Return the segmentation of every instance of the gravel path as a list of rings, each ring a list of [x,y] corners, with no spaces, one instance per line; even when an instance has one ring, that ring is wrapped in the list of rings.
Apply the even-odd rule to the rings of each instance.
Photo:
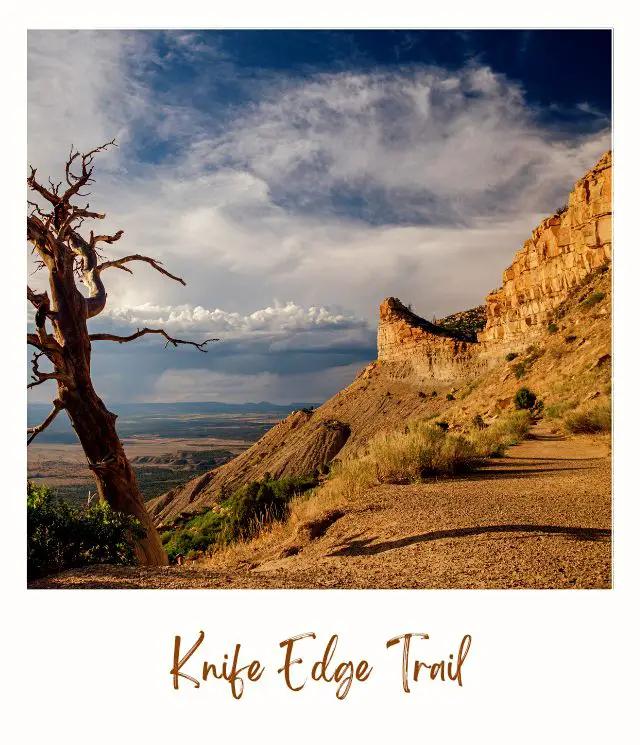
[[[299,554],[242,570],[215,571],[202,564],[156,569],[121,567],[93,567],[68,572],[32,583],[31,587],[64,588],[426,588],[607,588],[611,586],[611,462],[608,444],[596,438],[565,438],[538,424],[534,436],[473,475],[404,486],[380,486],[370,492],[362,503],[357,503],[320,538],[305,546]]]

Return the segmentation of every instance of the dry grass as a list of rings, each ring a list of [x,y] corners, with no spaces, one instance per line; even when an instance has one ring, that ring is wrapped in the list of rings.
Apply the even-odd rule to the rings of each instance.
[[[486,429],[478,431],[472,435],[472,441],[478,455],[482,457],[501,457],[508,447],[516,444],[524,439],[530,430],[532,423],[531,414],[527,411],[518,411],[491,425]]]
[[[573,434],[588,434],[611,433],[611,406],[602,404],[593,407],[580,409],[565,416],[564,421],[564,425],[567,431]]]
[[[257,536],[251,540],[237,543],[213,554],[212,561],[224,566],[255,561],[270,556],[274,558],[286,547],[301,543],[300,528],[325,519],[327,515],[348,510],[349,506],[377,485],[388,483],[400,484],[418,480],[431,475],[451,474],[477,466],[487,458],[503,455],[507,447],[521,441],[529,431],[532,421],[529,411],[518,411],[486,428],[465,436],[444,432],[427,420],[409,422],[402,430],[380,433],[368,443],[367,449],[357,457],[338,462],[333,465],[330,478],[319,487],[292,500],[287,521],[283,523],[263,523]]]
[[[407,483],[428,475],[449,474],[471,465],[477,458],[477,453],[470,440],[462,436],[449,434],[425,421],[415,421],[408,424],[403,431],[382,432],[369,443],[368,454],[362,460],[371,463],[373,472],[378,483]]]

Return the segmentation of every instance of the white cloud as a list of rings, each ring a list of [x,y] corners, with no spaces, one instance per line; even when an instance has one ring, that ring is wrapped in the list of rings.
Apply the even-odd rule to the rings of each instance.
[[[160,306],[150,303],[145,303],[135,307],[107,309],[102,317],[134,325],[147,325],[160,326],[170,329],[177,329],[201,331],[208,333],[224,334],[227,338],[235,338],[258,333],[272,334],[281,332],[294,333],[299,331],[328,330],[365,327],[367,322],[355,318],[352,314],[333,311],[326,307],[301,307],[292,302],[280,303],[276,301],[274,305],[253,312],[247,315],[185,304],[177,306]]]
[[[386,295],[399,295],[425,316],[442,315],[477,304],[500,280],[501,272],[541,218],[563,203],[572,184],[610,147],[608,123],[594,135],[558,137],[543,126],[526,103],[520,87],[487,67],[472,63],[457,72],[430,67],[398,68],[392,72],[322,74],[298,79],[258,80],[260,94],[256,103],[236,111],[221,133],[221,124],[206,107],[190,105],[186,94],[160,94],[153,85],[169,63],[182,55],[208,69],[213,81],[219,68],[233,82],[231,62],[217,49],[202,47],[191,34],[164,34],[170,55],[158,57],[150,32],[29,32],[29,158],[43,175],[59,173],[71,142],[88,148],[117,136],[122,148],[99,159],[93,204],[109,215],[100,231],[125,230],[123,240],[108,249],[110,257],[137,252],[154,256],[187,281],[186,289],[142,265],[132,265],[134,277],[114,269],[105,275],[109,296],[106,322],[159,323],[205,333],[243,335],[272,334],[280,348],[299,345],[304,328],[315,345],[313,334],[330,326],[336,312],[322,309],[341,306],[347,329],[333,337],[337,341],[357,332],[360,317],[375,327],[379,304]],[[172,157],[155,165],[139,158],[144,142],[169,145]],[[271,305],[274,296],[291,299],[286,305]],[[237,70],[238,85],[250,85]],[[212,91],[210,106],[222,105]],[[44,288],[43,275],[33,285]]]

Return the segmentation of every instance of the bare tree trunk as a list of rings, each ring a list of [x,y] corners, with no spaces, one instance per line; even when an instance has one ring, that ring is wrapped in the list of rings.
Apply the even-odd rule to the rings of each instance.
[[[99,498],[104,499],[113,509],[138,518],[147,536],[136,541],[134,548],[138,561],[145,565],[166,565],[168,560],[158,534],[144,505],[143,498],[138,486],[134,470],[127,458],[115,428],[115,415],[108,411],[90,384],[73,390],[60,385],[58,396],[66,410],[81,443],[96,482]]]
[[[102,146],[87,154],[71,151],[65,170],[66,181],[69,187],[63,194],[59,193],[60,184],[47,188],[36,181],[34,168],[27,180],[28,187],[54,207],[47,213],[36,203],[28,202],[34,208],[27,220],[27,237],[40,257],[41,268],[48,269],[50,293],[36,293],[27,287],[27,298],[36,309],[35,321],[36,333],[27,334],[27,343],[37,348],[32,361],[33,381],[28,388],[50,380],[57,381],[58,394],[52,411],[42,424],[29,430],[28,444],[51,423],[60,410],[66,410],[79,439],[96,482],[99,497],[107,502],[113,509],[139,519],[146,537],[134,540],[133,548],[140,563],[147,565],[166,565],[168,561],[159,536],[145,507],[133,468],[127,458],[115,427],[116,415],[108,411],[94,389],[91,377],[91,341],[128,342],[148,334],[161,334],[170,345],[191,344],[203,352],[207,341],[199,343],[174,339],[161,329],[143,329],[125,337],[105,333],[90,335],[86,320],[99,314],[105,308],[107,296],[100,273],[113,267],[132,273],[126,265],[134,261],[145,262],[161,273],[184,284],[183,280],[169,273],[154,259],[137,254],[99,264],[98,242],[115,243],[122,235],[122,230],[112,236],[92,234],[87,241],[76,231],[85,219],[101,219],[105,216],[71,204],[70,200],[91,182],[93,155],[107,147]],[[53,364],[53,372],[40,372],[37,361],[44,356]],[[76,275],[90,291],[86,299],[76,287]],[[81,175],[75,175],[71,169],[81,166]],[[47,332],[48,321],[53,329],[53,335]]]

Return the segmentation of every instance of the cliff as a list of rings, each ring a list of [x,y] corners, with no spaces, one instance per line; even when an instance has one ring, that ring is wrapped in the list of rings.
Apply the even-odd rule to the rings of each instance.
[[[451,320],[472,314],[479,329],[486,312],[486,325],[475,335],[458,333],[442,324],[433,324],[415,315],[396,298],[386,298],[381,306],[378,333],[378,361],[393,363],[400,370],[409,370],[423,380],[455,382],[476,375],[501,360],[506,352],[526,347],[547,331],[555,310],[588,275],[611,260],[611,202],[612,156],[608,151],[590,172],[578,181],[570,195],[567,208],[543,220],[515,256],[512,264],[503,273],[503,286],[488,295],[484,314],[480,308],[450,316]]]
[[[555,357],[523,358],[526,370],[539,365],[541,373],[535,389],[551,402],[554,394],[550,387],[553,380],[576,390],[577,384],[605,386],[593,373],[610,354],[610,313],[609,272],[598,275],[593,270],[608,263],[611,256],[611,152],[578,182],[570,196],[567,211],[543,220],[503,274],[503,287],[487,296],[486,325],[482,331],[485,312],[481,307],[453,315],[435,325],[419,317],[393,296],[381,303],[378,333],[378,360],[367,366],[350,385],[314,411],[296,411],[265,434],[256,444],[231,461],[147,503],[156,523],[218,503],[221,493],[262,478],[267,471],[276,478],[307,474],[335,460],[353,456],[379,431],[400,426],[409,419],[443,417],[453,424],[466,422],[473,412],[494,417],[496,408],[508,406],[520,381],[509,366],[505,369],[504,354],[530,345],[545,334],[541,347],[549,343],[548,323],[565,300],[567,316],[557,322],[575,348],[561,349],[556,342]],[[589,310],[581,307],[582,294],[597,290],[607,301]],[[587,277],[587,285],[576,289]]]
[[[478,334],[478,340],[485,345],[485,354],[499,353],[506,343],[515,348],[530,343],[531,339],[543,333],[554,316],[554,309],[564,301],[573,287],[577,286],[588,274],[611,259],[612,183],[612,158],[610,150],[604,155],[593,169],[577,182],[569,197],[568,208],[562,214],[548,217],[536,228],[515,257],[513,262],[503,273],[503,286],[487,296],[487,323],[484,330]]]
[[[378,361],[406,364],[419,378],[449,382],[461,379],[478,372],[479,362],[476,344],[464,337],[425,320],[414,314],[396,298],[387,297],[380,306],[380,319],[378,329]]]

